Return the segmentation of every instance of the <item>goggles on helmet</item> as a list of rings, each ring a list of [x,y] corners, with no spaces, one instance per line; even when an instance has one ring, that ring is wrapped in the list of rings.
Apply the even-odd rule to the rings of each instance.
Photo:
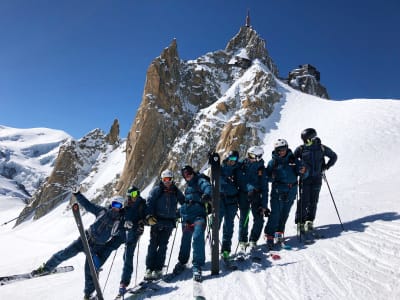
[[[248,153],[248,157],[251,159],[253,159],[260,160],[262,156],[262,154],[258,155],[252,153]]]
[[[134,198],[138,196],[139,195],[139,191],[137,190],[135,190],[131,192],[127,192],[127,196],[132,197],[130,198]]]
[[[120,202],[116,201],[112,201],[111,206],[112,208],[116,208],[121,209],[123,206],[124,205]]]
[[[173,178],[171,177],[163,177],[162,180],[164,182],[172,182]]]
[[[228,160],[231,161],[237,161],[238,159],[239,158],[235,156],[232,156],[228,157]]]

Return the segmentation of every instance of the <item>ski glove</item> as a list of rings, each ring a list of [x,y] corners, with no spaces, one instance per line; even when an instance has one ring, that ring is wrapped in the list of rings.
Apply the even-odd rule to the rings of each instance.
[[[142,235],[144,231],[144,226],[143,225],[139,225],[136,232],[137,232],[137,235]]]
[[[266,208],[264,212],[264,216],[268,218],[269,217],[271,212],[269,208]]]
[[[133,225],[133,222],[131,221],[125,221],[124,226],[124,228],[130,230],[128,229],[132,229]]]
[[[152,226],[156,224],[157,222],[157,221],[156,217],[152,216],[153,215],[148,215],[147,217],[146,215],[146,220],[148,225]]]
[[[71,187],[71,191],[73,195],[76,195],[80,193],[80,189],[81,187],[82,186],[79,185]]]
[[[209,197],[211,196],[207,194],[203,194],[202,197],[202,202],[205,203],[211,203],[212,201],[211,197]]]

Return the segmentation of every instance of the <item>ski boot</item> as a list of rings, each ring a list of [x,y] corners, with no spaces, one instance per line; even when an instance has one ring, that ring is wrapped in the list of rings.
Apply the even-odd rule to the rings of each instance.
[[[193,280],[198,282],[202,282],[202,275],[201,268],[199,267],[193,267]]]
[[[177,275],[181,273],[185,270],[186,267],[184,266],[186,265],[179,262],[175,265],[175,266],[173,270],[173,274]]]
[[[50,273],[51,272],[47,269],[45,264],[43,264],[43,265],[36,269],[31,272],[31,274],[34,278],[35,277],[46,275]]]

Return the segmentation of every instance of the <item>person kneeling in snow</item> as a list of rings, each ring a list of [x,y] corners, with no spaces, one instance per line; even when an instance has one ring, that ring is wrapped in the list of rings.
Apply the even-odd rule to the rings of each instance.
[[[124,217],[124,210],[123,208],[124,198],[120,196],[113,196],[110,207],[105,207],[92,203],[79,191],[72,192],[78,203],[83,206],[85,210],[95,215],[97,220],[86,230],[86,234],[93,259],[94,264],[98,272],[101,267],[113,250],[117,249],[125,240]],[[32,276],[40,276],[50,273],[62,262],[71,258],[84,251],[83,243],[80,237],[64,249],[56,253],[44,264],[31,272]],[[85,262],[85,278],[84,299],[89,299],[95,288],[87,259]]]

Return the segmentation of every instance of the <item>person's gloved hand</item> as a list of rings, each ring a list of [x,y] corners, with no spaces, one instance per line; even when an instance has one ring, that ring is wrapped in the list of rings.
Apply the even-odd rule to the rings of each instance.
[[[80,185],[76,185],[76,186],[71,187],[71,191],[73,195],[76,195],[80,193],[81,186]]]
[[[128,229],[132,229],[133,225],[133,222],[131,221],[125,221],[124,226],[124,228],[130,230]]]
[[[153,215],[150,215],[146,216],[147,225],[148,223],[151,226],[155,225],[157,222],[156,216],[155,218]]]
[[[137,235],[142,235],[144,231],[144,224],[139,224],[139,225],[136,232],[137,232]]]
[[[269,217],[271,212],[269,208],[266,208],[263,213],[265,217]]]
[[[212,201],[212,200],[211,196],[207,194],[203,194],[202,197],[202,202],[205,203],[211,203]]]

